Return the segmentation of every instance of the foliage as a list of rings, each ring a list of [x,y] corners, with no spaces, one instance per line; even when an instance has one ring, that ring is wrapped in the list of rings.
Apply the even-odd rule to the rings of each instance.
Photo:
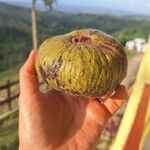
[[[0,150],[9,150],[7,149],[16,150],[18,147],[18,136],[17,132],[12,132],[14,133],[11,133],[5,136],[2,137],[4,138],[0,138]]]
[[[118,17],[105,15],[83,14],[82,13],[76,14],[70,14],[52,10],[45,12],[37,12],[38,31],[40,44],[43,40],[51,36],[65,33],[75,29],[84,28],[96,28],[106,32],[112,35],[118,39],[124,45],[126,41],[138,36],[138,37],[142,37],[146,38],[150,30],[150,20],[146,19],[145,20],[140,17],[140,19],[135,19],[124,17]],[[26,59],[27,56],[32,47],[31,27],[30,9],[13,6],[0,3],[0,61],[0,71],[6,70],[6,69],[15,67]]]
[[[17,67],[15,68],[7,69],[7,70],[0,73],[0,85],[6,84],[7,80],[14,81],[16,81],[19,77],[19,68],[21,67]]]
[[[18,149],[18,142],[19,144],[18,137],[17,129],[18,127],[18,117],[13,116],[15,117],[10,118],[0,126],[0,150],[14,150]]]
[[[1,35],[0,36],[0,70],[4,70],[6,67],[9,68],[13,68],[18,64],[27,56],[28,52],[27,46],[29,49],[31,44],[31,43],[29,39],[31,39],[31,35],[23,31],[15,29],[16,28],[5,27],[1,27],[0,30]]]
[[[57,0],[43,0],[45,5],[51,8],[53,3]]]
[[[149,33],[150,31],[150,28],[149,31],[148,33],[148,28],[146,32],[145,30],[144,32],[145,29],[142,29],[138,28],[140,29],[129,29],[123,30],[120,32],[115,32],[117,33],[113,34],[115,38],[116,37],[119,41],[121,41],[122,44],[125,45],[126,41],[131,40],[137,37],[146,38],[147,38],[148,34]]]
[[[128,59],[132,58],[135,54],[137,52],[133,51],[126,50]]]

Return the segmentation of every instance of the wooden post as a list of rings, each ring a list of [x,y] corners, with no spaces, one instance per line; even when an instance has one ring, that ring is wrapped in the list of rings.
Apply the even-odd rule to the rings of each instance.
[[[11,93],[10,86],[11,88],[10,84],[10,80],[7,80],[7,93],[8,103],[8,107],[10,111],[12,109],[11,102]]]
[[[140,144],[141,139],[143,134],[145,122],[146,116],[148,109],[150,94],[150,84],[145,84],[141,98],[141,103],[140,101],[139,105],[134,122],[131,129],[125,144],[123,150],[128,150],[130,149],[135,150],[139,150]]]
[[[38,42],[37,31],[37,27],[36,14],[35,1],[36,0],[32,0],[32,6],[31,10],[32,24],[32,31],[33,45],[33,49],[36,50],[38,49]]]

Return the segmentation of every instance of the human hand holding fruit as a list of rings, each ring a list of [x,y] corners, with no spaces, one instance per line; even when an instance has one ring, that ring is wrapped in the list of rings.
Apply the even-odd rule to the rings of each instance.
[[[47,93],[41,93],[39,89],[37,75],[34,67],[35,59],[35,51],[32,51],[28,59],[20,71],[20,86],[19,111],[19,139],[20,143],[19,150],[48,150],[61,149],[68,150],[66,149],[75,150],[85,150],[92,149],[95,145],[104,126],[108,120],[122,104],[126,98],[127,95],[124,87],[119,85],[112,97],[108,98],[103,104],[97,99],[92,99],[83,97],[79,97],[70,96],[60,92],[53,90]]]

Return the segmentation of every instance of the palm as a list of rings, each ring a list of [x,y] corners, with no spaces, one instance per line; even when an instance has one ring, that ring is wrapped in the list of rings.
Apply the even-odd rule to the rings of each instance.
[[[30,98],[33,100],[28,100],[28,106],[26,110],[26,116],[28,123],[25,128],[26,132],[30,133],[30,137],[29,137],[31,144],[33,139],[37,138],[37,142],[46,147],[48,147],[50,142],[53,146],[53,148],[56,147],[67,149],[68,146],[73,146],[76,150],[76,146],[81,149],[86,149],[92,146],[96,141],[99,136],[101,127],[104,123],[109,117],[109,113],[105,110],[100,102],[91,100],[87,100],[86,98],[68,96],[56,91],[52,91],[46,94],[44,94],[39,91]],[[38,138],[40,134],[40,138],[38,141]]]
[[[83,150],[87,149],[91,149],[97,140],[102,129],[105,124],[110,117],[110,114],[113,114],[122,104],[127,96],[126,90],[123,86],[119,86],[116,90],[113,96],[109,98],[102,104],[98,101],[85,98],[79,97],[68,96],[54,90],[48,93],[44,94],[39,91],[39,86],[37,77],[34,66],[35,58],[35,51],[32,51],[28,59],[20,71],[20,86],[19,109],[19,149],[24,150],[24,149],[33,150],[39,150],[56,149],[56,147],[59,149]]]

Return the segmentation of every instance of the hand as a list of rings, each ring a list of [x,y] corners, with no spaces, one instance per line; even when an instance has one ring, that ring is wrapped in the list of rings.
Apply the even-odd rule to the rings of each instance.
[[[21,69],[20,72],[20,86],[19,109],[19,150],[53,150],[57,149],[66,150],[86,150],[94,148],[104,126],[107,122],[110,117],[114,114],[123,103],[127,95],[124,86],[119,86],[116,90],[113,96],[109,97],[103,104],[99,100],[84,98],[86,97],[76,97],[70,96],[60,92],[53,90],[47,93],[40,92],[39,87],[37,76],[35,70],[34,64],[35,60],[35,51],[32,51],[28,59]]]

